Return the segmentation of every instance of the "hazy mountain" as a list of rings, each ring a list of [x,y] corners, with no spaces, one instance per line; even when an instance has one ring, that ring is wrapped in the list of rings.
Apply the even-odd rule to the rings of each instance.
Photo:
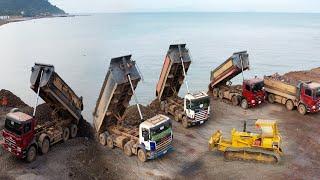
[[[11,16],[13,15],[34,16],[50,15],[61,14],[65,14],[65,12],[59,8],[55,6],[54,6],[47,0],[0,0],[0,16],[3,15],[7,15]]]

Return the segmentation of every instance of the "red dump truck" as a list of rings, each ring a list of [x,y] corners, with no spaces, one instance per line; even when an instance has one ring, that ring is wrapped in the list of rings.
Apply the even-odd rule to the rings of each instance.
[[[211,72],[211,75],[209,87],[209,92],[212,92],[213,96],[222,99],[226,99],[231,101],[233,105],[239,105],[246,110],[249,107],[253,107],[264,102],[265,98],[265,93],[264,88],[263,79],[258,78],[256,77],[252,79],[244,79],[242,85],[232,85],[230,80],[244,71],[249,69],[249,56],[246,50],[241,52],[237,52],[235,53],[219,66]]]
[[[20,111],[16,108],[11,110],[6,116],[5,123],[5,127],[2,133],[4,138],[3,148],[7,151],[20,158],[24,158],[29,162],[35,161],[37,153],[46,154],[49,150],[50,146],[60,141],[65,141],[69,139],[69,137],[74,138],[77,134],[77,126],[80,120],[83,120],[81,113],[83,109],[82,97],[78,97],[74,92],[62,79],[54,70],[54,66],[36,63],[32,68],[32,72],[30,81],[31,83],[31,88],[37,95],[37,101],[39,96],[54,109],[53,114],[48,114],[48,116],[53,116],[54,121],[50,121],[40,124],[35,117],[37,102],[34,111],[33,117]]]
[[[186,48],[186,44],[175,44],[170,46],[165,58],[162,70],[160,74],[159,80],[156,87],[156,94],[157,98],[160,102],[160,106],[161,110],[168,114],[173,116],[176,121],[181,122],[184,127],[186,128],[192,125],[198,125],[203,123],[208,120],[210,112],[210,100],[206,92],[191,93],[190,94],[186,76],[188,70],[191,63],[191,59],[189,54],[189,50]],[[178,96],[179,91],[183,82],[185,82],[188,93],[182,98]]]
[[[128,106],[132,96],[135,96],[135,89],[141,77],[136,66],[135,61],[131,61],[131,55],[111,59],[110,65],[99,95],[93,115],[94,125],[99,136],[99,140],[102,145],[105,145],[111,149],[115,147],[122,149],[127,156],[137,155],[139,160],[143,162],[149,159],[154,159],[163,156],[172,149],[172,125],[169,117],[160,114],[148,119],[142,120],[138,127],[134,126],[124,125],[125,118],[124,113]],[[140,116],[142,115],[138,105]]]
[[[267,94],[268,101],[271,103],[278,102],[276,103],[284,104],[288,110],[292,110],[296,107],[300,114],[304,115],[308,112],[313,113],[320,111],[320,84],[316,82],[306,82],[298,81],[281,76],[277,74],[272,75],[264,77],[264,83]]]

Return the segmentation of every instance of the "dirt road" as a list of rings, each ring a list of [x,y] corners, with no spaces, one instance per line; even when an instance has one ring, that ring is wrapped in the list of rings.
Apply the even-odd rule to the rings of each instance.
[[[50,152],[45,156],[39,156],[36,162],[29,164],[23,162],[0,150],[1,157],[0,162],[0,178],[35,179],[39,178],[56,179],[147,179],[207,179],[211,178],[222,179],[288,179],[320,179],[320,131],[320,114],[303,116],[294,111],[289,112],[281,105],[265,104],[261,107],[251,110],[244,110],[239,107],[235,107],[215,99],[212,103],[212,118],[205,124],[201,126],[184,129],[179,123],[173,122],[174,138],[174,151],[160,159],[155,160],[142,163],[134,156],[130,157],[125,156],[121,150],[117,149],[110,150],[96,143],[92,140],[83,137],[69,140],[67,143],[61,143],[52,147]],[[207,142],[210,135],[217,129],[221,129],[226,137],[229,137],[231,129],[236,126],[241,131],[243,120],[248,118],[252,119],[256,118],[277,119],[283,140],[283,147],[285,155],[281,164],[264,164],[252,162],[232,161],[225,161],[221,153],[217,152],[208,152]]]

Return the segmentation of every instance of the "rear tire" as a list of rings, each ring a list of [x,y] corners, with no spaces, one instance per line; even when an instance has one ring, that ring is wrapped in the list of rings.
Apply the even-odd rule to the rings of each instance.
[[[115,148],[114,147],[114,143],[113,140],[111,136],[108,136],[107,139],[107,147],[111,149]]]
[[[273,94],[269,94],[268,97],[268,102],[272,104],[275,102],[275,98]]]
[[[128,142],[124,145],[124,151],[125,155],[130,156],[128,157],[132,156],[132,150],[131,146],[132,148],[131,143],[130,141]]]
[[[50,146],[50,142],[48,138],[44,138],[44,139],[41,145],[41,153],[43,154],[47,154],[49,151]]]
[[[292,109],[293,111],[294,105],[292,100],[287,100],[286,102],[286,106],[287,110],[291,111]]]
[[[30,163],[31,162],[35,161],[36,159],[37,154],[35,146],[31,145],[33,146],[30,146],[27,152],[27,154],[26,161]]]
[[[182,124],[184,128],[188,128],[188,121],[186,116],[185,115],[182,119]]]
[[[63,141],[65,142],[69,139],[70,133],[70,132],[69,128],[65,127],[67,128],[64,128],[63,133]]]
[[[305,115],[307,111],[307,110],[304,104],[299,104],[298,108],[298,112],[302,115]]]
[[[77,135],[78,128],[77,125],[73,124],[72,124],[70,128],[70,134],[71,138],[75,138]]]
[[[141,162],[145,162],[147,160],[147,156],[145,150],[143,149],[139,149],[138,152],[138,158]]]
[[[241,107],[244,109],[248,109],[248,103],[246,99],[243,99],[241,102]]]
[[[232,104],[235,106],[239,105],[239,100],[237,96],[235,94],[233,97],[232,95],[231,101],[232,99]]]

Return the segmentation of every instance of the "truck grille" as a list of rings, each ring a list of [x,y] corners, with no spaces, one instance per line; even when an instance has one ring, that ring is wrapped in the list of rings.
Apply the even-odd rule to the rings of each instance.
[[[8,146],[12,148],[16,148],[16,143],[13,139],[9,137],[10,138],[5,138],[5,142]]]
[[[208,111],[209,110],[201,110],[203,111],[196,112],[195,115],[195,121],[206,120],[208,117],[208,113],[207,115]]]
[[[170,133],[168,136],[164,137],[158,142],[157,141],[156,147],[156,151],[159,152],[160,152],[167,149],[171,143],[172,139]]]

